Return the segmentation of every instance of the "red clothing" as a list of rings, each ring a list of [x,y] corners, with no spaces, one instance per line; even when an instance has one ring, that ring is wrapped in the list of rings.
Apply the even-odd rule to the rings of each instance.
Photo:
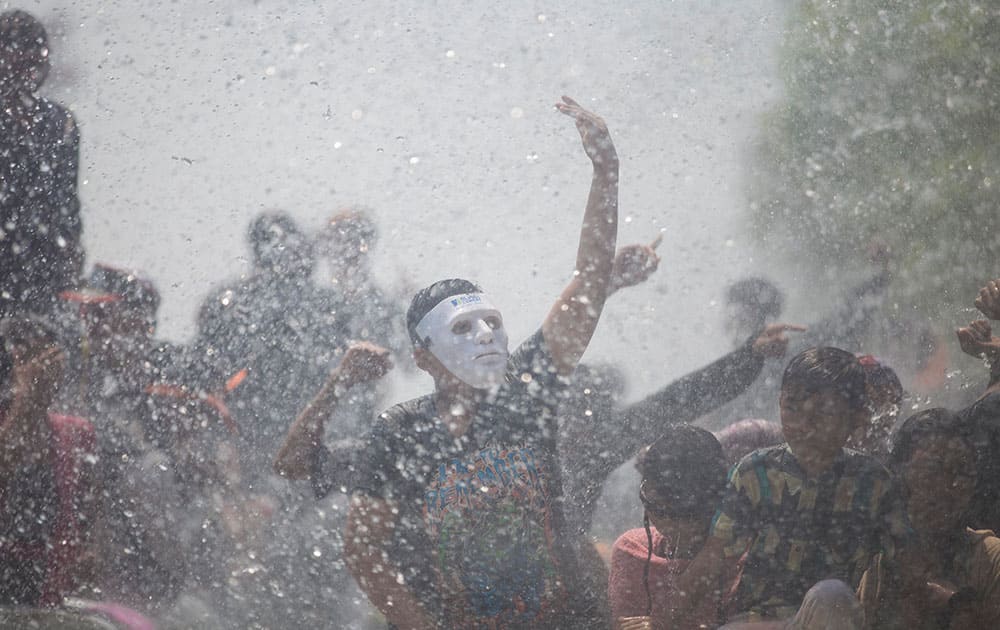
[[[618,538],[613,547],[609,579],[609,599],[613,618],[645,616],[647,607],[647,595],[643,583],[643,574],[648,551],[646,533],[643,528],[628,530]],[[654,628],[663,629],[668,628],[670,610],[676,591],[676,577],[689,566],[691,559],[670,559],[659,556],[654,552],[650,562],[649,579],[649,591],[652,598],[652,618]],[[698,605],[690,619],[690,625],[676,626],[677,630],[696,629],[700,627],[717,627],[719,623],[719,611],[714,601],[708,599]],[[670,542],[655,529],[651,527],[654,551],[670,547]]]
[[[4,579],[27,580],[32,584],[4,584],[5,597],[13,597],[12,603],[41,606],[56,606],[74,586],[77,564],[80,555],[82,527],[80,506],[83,495],[83,470],[87,465],[87,456],[94,454],[94,430],[88,421],[76,417],[48,414],[52,437],[51,468],[47,471],[43,468],[30,471],[39,474],[50,482],[8,488],[8,492],[30,491],[40,513],[51,512],[49,526],[42,526],[21,536],[7,535],[0,537],[0,552],[5,558]],[[5,514],[10,510],[24,509],[19,504],[12,508],[13,495],[0,496],[0,511],[4,511],[3,523],[23,521],[23,514]]]
[[[42,605],[55,605],[61,603],[62,599],[75,585],[77,576],[75,569],[80,556],[82,531],[80,504],[84,492],[82,471],[88,456],[93,457],[95,452],[95,435],[93,427],[88,421],[78,417],[49,414],[53,434],[57,493],[59,497],[59,509],[54,531],[54,548],[48,553],[48,575],[42,597]]]

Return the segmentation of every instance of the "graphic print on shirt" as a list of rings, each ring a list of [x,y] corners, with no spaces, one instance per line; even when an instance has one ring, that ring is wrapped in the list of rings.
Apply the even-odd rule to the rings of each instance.
[[[454,459],[441,464],[425,495],[424,517],[437,552],[437,567],[448,614],[454,620],[462,619],[462,625],[488,623],[502,627],[523,625],[549,609],[557,599],[561,587],[553,558],[549,500],[546,472],[530,447],[486,447],[466,460]]]

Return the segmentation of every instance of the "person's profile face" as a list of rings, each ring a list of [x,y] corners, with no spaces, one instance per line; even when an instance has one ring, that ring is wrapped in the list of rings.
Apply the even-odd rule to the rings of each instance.
[[[974,453],[961,439],[936,436],[917,448],[901,470],[901,479],[906,489],[907,501],[907,512],[914,527],[922,534],[946,533],[963,525],[962,519],[973,497],[976,483],[976,470],[974,464]]]
[[[808,394],[796,388],[783,388],[780,399],[780,409],[783,434],[796,458],[810,464],[824,466],[832,463],[846,443],[849,436],[859,425],[865,414],[864,410],[854,409],[845,397],[832,390]]]

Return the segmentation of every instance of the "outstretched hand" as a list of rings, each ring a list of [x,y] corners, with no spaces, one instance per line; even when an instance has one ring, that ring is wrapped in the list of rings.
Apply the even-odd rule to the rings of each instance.
[[[618,157],[607,127],[603,119],[583,108],[576,102],[567,96],[562,96],[562,102],[555,105],[557,110],[574,118],[583,143],[584,149],[596,168],[611,169],[618,169]]]
[[[661,259],[655,252],[662,241],[662,233],[650,244],[635,244],[624,246],[617,252],[612,273],[611,291],[616,291],[623,288],[634,286],[647,280],[657,269]]]
[[[1000,278],[987,283],[984,287],[980,289],[979,294],[975,301],[975,306],[983,315],[992,320],[1000,320]]]
[[[963,352],[976,358],[989,360],[993,364],[1000,355],[1000,338],[993,336],[990,323],[986,320],[975,320],[967,326],[955,330],[960,346]]]
[[[338,383],[343,387],[347,387],[381,378],[392,368],[392,364],[389,350],[368,342],[356,342],[349,347],[335,372]]]
[[[804,332],[808,330],[805,326],[791,324],[777,323],[766,326],[764,330],[754,341],[752,345],[753,351],[764,358],[780,358],[784,356],[787,350],[789,342],[786,332]]]

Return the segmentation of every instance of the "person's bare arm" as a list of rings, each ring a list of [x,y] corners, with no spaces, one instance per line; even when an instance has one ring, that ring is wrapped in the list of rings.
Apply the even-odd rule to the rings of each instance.
[[[563,102],[556,105],[558,111],[575,118],[584,148],[593,165],[593,178],[580,236],[574,276],[551,309],[542,326],[543,334],[559,372],[564,375],[571,374],[589,344],[610,291],[617,235],[619,161],[607,127],[601,118],[584,109],[571,99],[564,96]]]
[[[357,342],[349,348],[338,366],[331,372],[321,390],[304,408],[291,427],[274,461],[274,469],[279,475],[298,480],[307,479],[311,475],[313,458],[322,441],[325,420],[333,413],[341,396],[354,385],[383,377],[392,366],[388,350],[367,342]]]
[[[24,356],[19,352],[15,352],[13,369],[10,377],[13,381],[13,399],[7,411],[5,420],[0,428],[0,492],[6,489],[7,484],[19,467],[28,464],[48,460],[51,443],[51,428],[48,421],[48,409],[54,397],[63,371],[64,355],[57,346],[48,346],[29,356]]]
[[[370,601],[385,617],[387,621],[402,630],[430,630],[436,627],[428,611],[400,577],[400,572],[392,563],[387,552],[397,520],[397,510],[391,502],[361,494],[355,494],[351,499],[344,536],[344,559],[348,569]]]
[[[719,538],[710,535],[702,548],[685,570],[677,579],[676,597],[673,601],[673,617],[680,619],[685,617],[707,598],[718,599],[723,595],[719,591],[724,571],[724,558],[725,542]]]

